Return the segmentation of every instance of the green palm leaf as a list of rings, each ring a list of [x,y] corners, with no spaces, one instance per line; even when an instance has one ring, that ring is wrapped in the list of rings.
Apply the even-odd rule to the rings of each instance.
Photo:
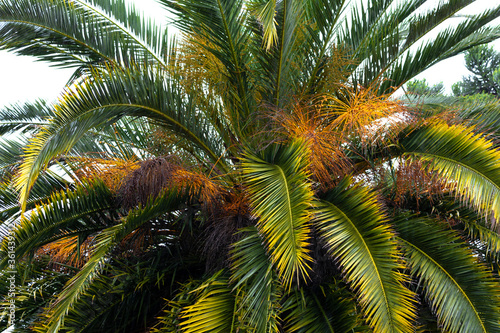
[[[170,211],[176,210],[181,202],[185,201],[185,196],[174,190],[164,190],[156,199],[148,201],[144,208],[140,207],[129,212],[127,216],[122,219],[121,223],[107,228],[101,231],[97,236],[89,259],[80,271],[69,281],[52,306],[51,315],[47,324],[48,328],[47,333],[55,333],[63,326],[65,317],[84,292],[90,287],[92,283],[100,274],[109,258],[110,252],[115,246],[134,230],[145,223]]]
[[[500,15],[500,6],[480,14],[473,16],[462,22],[456,27],[446,29],[438,34],[436,38],[425,43],[414,51],[407,53],[407,57],[403,57],[395,58],[388,63],[389,74],[388,75],[389,81],[381,86],[381,92],[390,86],[399,87],[409,79],[438,62],[456,55],[474,46],[490,42],[496,39],[500,36],[500,28],[495,26],[491,27],[486,26]],[[409,47],[405,46],[404,50]],[[435,54],[439,54],[438,58]]]
[[[355,327],[357,318],[355,304],[348,292],[342,289],[339,285],[333,283],[325,286],[320,286],[315,290],[302,290],[294,291],[288,298],[283,306],[285,311],[289,313],[284,320],[287,325],[287,332],[307,333],[326,332],[332,333],[337,332],[352,332]]]
[[[308,179],[308,166],[306,149],[300,141],[287,146],[273,145],[261,154],[261,157],[247,156],[242,163],[244,182],[249,191],[253,213],[258,217],[257,228],[264,238],[271,261],[278,271],[286,289],[290,288],[293,282],[298,283],[308,277],[309,264],[312,260],[308,252],[310,225],[310,211],[313,194]]]
[[[344,180],[339,186],[327,194],[325,198],[318,203],[319,211],[315,218],[319,228],[319,233],[333,258],[339,262],[347,280],[356,293],[360,304],[369,324],[375,332],[408,332],[412,330],[415,306],[412,293],[403,285],[408,278],[400,271],[402,267],[400,262],[401,258],[394,238],[395,234],[390,228],[380,206],[377,203],[375,196],[365,188],[359,187],[351,187],[350,180]]]
[[[450,231],[446,231],[434,221],[422,219],[408,219],[400,218],[396,223],[400,243],[410,266],[412,274],[419,278],[424,288],[425,294],[437,316],[440,324],[444,330],[451,332],[494,332],[500,329],[498,318],[500,304],[496,296],[500,291],[498,282],[493,278],[492,274],[487,272],[486,267],[478,263],[472,251],[467,250],[459,237]]]
[[[262,243],[263,241],[256,228],[249,228],[242,231],[246,236],[241,240],[235,243],[232,252],[232,273],[230,281],[234,284],[233,290],[237,290],[243,295],[238,308],[243,309],[242,320],[250,327],[255,328],[255,332],[278,332],[278,317],[277,312],[279,295],[277,291],[277,278],[265,249]]]
[[[206,156],[223,167],[223,162],[219,160],[221,146],[209,123],[196,112],[196,107],[191,100],[185,100],[174,83],[167,81],[164,71],[156,67],[145,69],[137,67],[131,70],[110,67],[105,73],[96,70],[92,79],[88,79],[67,92],[59,103],[54,106],[56,110],[49,126],[45,127],[30,143],[25,151],[25,156],[17,183],[20,194],[20,200],[23,205],[31,188],[39,174],[49,163],[54,158],[69,151],[90,129],[108,126],[125,116],[146,117],[155,121],[176,137],[190,142],[193,150],[189,151],[201,160]]]
[[[30,133],[36,132],[39,127],[47,124],[48,123],[47,119],[51,113],[51,111],[46,102],[42,100],[39,100],[33,103],[27,103],[23,105],[13,105],[0,110],[0,135],[10,134],[19,130],[21,133],[32,132]]]
[[[237,322],[235,316],[235,298],[232,294],[228,286],[228,281],[217,274],[204,282],[200,287],[193,291],[198,294],[194,305],[189,306],[182,311],[182,318],[184,319],[180,324],[182,331],[187,333],[210,332],[219,332],[223,333],[232,332],[236,332],[235,329]]]
[[[165,291],[162,287],[175,275],[178,266],[182,266],[182,262],[175,252],[175,247],[168,247],[160,250],[153,256],[137,261],[136,258],[112,260],[106,267],[102,274],[97,277],[70,310],[65,318],[64,324],[65,330],[75,332],[94,332],[98,331],[115,332],[129,332],[135,330],[146,329],[148,318],[156,314],[164,300],[160,295],[164,295]],[[38,322],[32,330],[43,332],[46,325],[42,322]],[[52,312],[48,311],[42,315],[49,318]]]
[[[143,23],[139,15],[134,13],[133,7],[125,5],[122,0],[104,1],[92,1],[78,0],[74,1],[60,0],[21,0],[17,1],[3,0],[0,3],[0,20],[3,24],[0,28],[1,49],[13,49],[19,54],[36,56],[57,66],[66,67],[79,67],[89,64],[96,64],[103,61],[118,64],[128,64],[132,61],[154,60],[158,63],[164,65],[164,57],[157,52],[161,50],[163,39],[163,31],[149,23]],[[109,12],[110,8],[115,10],[114,15]],[[131,19],[125,24],[126,16]],[[122,23],[113,16],[121,18]]]
[[[16,241],[16,258],[21,258],[34,249],[56,240],[77,234],[86,235],[104,229],[113,223],[113,218],[110,212],[115,206],[111,193],[103,184],[99,182],[78,187],[75,191],[62,191],[53,193],[49,200],[38,206],[33,211],[29,212],[29,217],[22,218],[20,224],[13,231],[13,235]],[[0,267],[4,268],[7,262],[7,244],[3,241],[1,250],[2,256],[0,263]]]
[[[276,0],[251,0],[248,5],[249,10],[253,12],[255,17],[259,20],[263,27],[263,44],[266,50],[268,50],[272,47],[276,45],[278,37],[276,17],[277,4]]]
[[[297,46],[302,45],[301,38],[296,38],[300,33],[300,22],[305,13],[302,2],[289,0],[285,0],[280,3],[281,10],[278,13],[279,36],[276,50],[274,55],[276,62],[274,81],[273,85],[274,95],[271,102],[281,108],[290,101],[293,95],[297,93],[297,89],[294,87],[299,81],[295,78],[299,77],[297,68],[300,68],[299,56],[305,48],[301,49]]]
[[[200,36],[206,41],[206,45],[199,45],[215,56],[223,65],[228,73],[229,89],[223,97],[225,104],[232,106],[227,109],[228,114],[237,133],[241,133],[253,112],[256,103],[253,99],[252,94],[253,88],[251,84],[248,71],[250,56],[248,49],[250,31],[247,27],[246,21],[248,14],[242,0],[160,0],[180,19],[175,21],[176,26],[182,31],[195,37]]]
[[[430,168],[438,173],[443,177],[453,181],[456,186],[457,195],[466,199],[479,211],[488,216],[492,215],[497,222],[500,218],[500,152],[494,148],[491,142],[474,133],[471,128],[460,126],[449,126],[445,124],[423,126],[412,131],[401,140],[402,154],[411,157],[416,157],[428,162]]]

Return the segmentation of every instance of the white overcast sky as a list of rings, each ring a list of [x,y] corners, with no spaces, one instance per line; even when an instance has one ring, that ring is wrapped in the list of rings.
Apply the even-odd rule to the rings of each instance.
[[[49,67],[46,63],[40,62],[35,62],[33,57],[21,57],[5,51],[0,51],[0,107],[13,103],[42,98],[50,101],[57,97],[60,92],[69,78],[72,70],[62,70]],[[438,83],[443,81],[448,92],[451,93],[450,87],[453,83],[461,80],[462,76],[468,75],[468,71],[464,68],[464,60],[463,55],[459,55],[448,60],[444,61],[422,73],[416,78],[425,78],[432,84]],[[146,15],[154,17],[159,21],[162,21],[166,13],[154,0],[129,0],[136,2],[139,7],[144,9]],[[500,4],[500,0],[479,0],[466,8],[464,12],[467,14],[475,13],[487,8]],[[500,51],[500,41],[493,44],[498,51]]]

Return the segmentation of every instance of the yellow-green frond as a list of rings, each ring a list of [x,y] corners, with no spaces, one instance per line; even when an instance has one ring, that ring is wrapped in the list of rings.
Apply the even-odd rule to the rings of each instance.
[[[309,265],[312,260],[308,250],[310,227],[310,210],[312,206],[313,193],[308,178],[308,169],[307,152],[301,141],[286,146],[276,145],[271,146],[258,157],[247,155],[242,164],[244,180],[250,194],[250,200],[253,212],[258,219],[257,228],[263,236],[270,257],[287,289],[291,287],[292,282],[298,283],[308,278]]]
[[[408,278],[402,271],[401,256],[394,238],[395,234],[388,225],[381,207],[377,202],[375,195],[363,187],[351,187],[350,180],[344,180],[334,189],[327,194],[324,199],[318,203],[319,212],[316,216],[320,235],[323,239],[331,256],[338,261],[347,280],[356,293],[358,301],[369,324],[375,332],[410,332],[414,321],[415,305],[413,293],[404,286]]]
[[[401,140],[401,148],[404,155],[414,158],[418,158],[428,163],[428,167],[455,185],[455,190],[458,197],[471,203],[478,211],[486,216],[493,216],[496,221],[500,221],[500,151],[494,147],[492,142],[485,139],[479,134],[475,134],[472,128],[461,126],[449,126],[442,123],[427,125],[413,130]]]

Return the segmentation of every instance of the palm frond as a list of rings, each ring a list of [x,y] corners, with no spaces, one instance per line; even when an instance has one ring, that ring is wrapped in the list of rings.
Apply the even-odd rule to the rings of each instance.
[[[41,176],[34,185],[27,202],[26,208],[29,210],[35,208],[35,205],[48,201],[51,195],[55,192],[69,189],[73,189],[73,185],[56,172],[49,170]],[[10,179],[0,183],[0,188],[2,199],[0,202],[0,225],[8,220],[17,219],[13,216],[20,214],[21,212],[18,201],[18,193],[16,192],[12,183],[12,179]]]
[[[196,111],[196,106],[186,100],[177,90],[175,84],[166,80],[165,74],[161,69],[154,67],[145,71],[137,67],[129,70],[117,68],[108,68],[107,72],[103,73],[96,70],[92,79],[85,80],[72,89],[68,88],[59,103],[54,106],[56,110],[49,126],[45,127],[30,143],[25,151],[25,158],[20,170],[20,175],[17,182],[21,203],[25,202],[31,187],[40,173],[50,162],[54,158],[69,151],[90,129],[104,127],[115,122],[124,116],[146,117],[155,121],[171,133],[177,137],[192,142],[199,150],[189,152],[197,155],[201,154],[200,159],[205,155],[220,167],[224,167],[223,162],[218,158],[222,155],[219,139],[209,125]]]
[[[116,30],[124,36],[129,48],[135,48],[145,53],[143,61],[154,61],[163,66],[167,66],[168,58],[168,47],[169,45],[168,36],[162,27],[153,20],[145,18],[138,10],[134,4],[121,0],[78,0],[81,4],[102,17],[105,20],[109,21],[110,25],[114,24]]]
[[[263,244],[263,241],[256,228],[249,228],[241,232],[245,234],[245,238],[237,242],[233,245],[232,256],[232,263],[231,267],[232,273],[230,280],[234,286],[233,290],[239,290],[238,294],[242,294],[242,299],[238,305],[242,312],[242,320],[248,326],[253,328],[258,332],[277,332],[278,322],[277,318],[278,300],[279,295],[276,289],[276,283],[277,277]]]
[[[469,221],[465,223],[467,229],[468,229],[470,237],[481,241],[481,243],[485,245],[484,249],[487,255],[491,256],[494,260],[498,260],[500,256],[500,236],[497,231],[492,230],[489,228],[479,223]]]
[[[26,275],[22,278],[16,279],[15,298],[16,311],[15,330],[20,331],[31,329],[33,321],[37,320],[41,308],[48,306],[52,296],[60,291],[66,282],[70,278],[69,274],[46,269],[48,260],[39,260],[28,267],[27,263],[18,262],[16,267],[19,273],[21,270]],[[0,295],[3,295],[0,299],[0,304],[4,310],[0,314],[0,329],[6,330],[10,327],[7,323],[7,312],[9,308],[10,300],[4,296],[8,295],[10,282],[5,277],[10,275],[4,271],[0,275]]]
[[[52,306],[51,315],[47,323],[48,333],[55,333],[63,326],[65,318],[68,313],[84,292],[91,286],[93,282],[101,273],[109,259],[110,252],[116,245],[133,231],[145,223],[170,211],[178,209],[179,204],[185,200],[185,196],[174,190],[165,190],[156,198],[148,202],[145,206],[129,211],[128,215],[122,219],[121,223],[114,225],[103,230],[97,235],[94,246],[87,262],[79,272],[69,281]]]
[[[297,290],[292,293],[285,302],[283,306],[284,312],[288,314],[284,321],[286,324],[287,332],[305,333],[326,332],[332,333],[337,332],[349,332],[354,330],[358,320],[354,301],[346,290],[338,283],[332,283],[327,285],[321,286],[316,290]]]
[[[47,333],[57,333],[63,326],[65,317],[74,304],[89,287],[92,283],[99,275],[107,260],[107,255],[114,245],[117,234],[121,232],[123,225],[119,224],[103,230],[96,240],[95,249],[87,262],[81,270],[66,284],[64,289],[58,296],[57,300],[52,305],[53,311],[47,325]]]
[[[399,23],[398,18],[404,20],[405,16],[413,9],[417,8],[423,1],[410,1],[394,10],[392,6],[394,1],[382,0],[372,0],[367,3],[354,3],[349,14],[340,22],[343,28],[339,33],[337,43],[339,44],[344,43],[349,50],[354,53],[354,57],[359,58],[360,61],[364,59],[368,50],[366,46],[370,44],[370,40],[377,34],[382,32],[386,33],[391,30],[381,29],[388,24],[390,28],[395,23]],[[388,17],[394,16],[397,21],[391,23]],[[382,41],[383,38],[379,38],[378,41]]]
[[[182,318],[184,319],[180,324],[182,331],[187,333],[210,332],[233,332],[237,322],[235,311],[235,297],[231,294],[231,290],[228,286],[228,281],[218,273],[204,282],[200,287],[193,291],[197,294],[196,301],[193,305],[189,306],[182,311]]]
[[[240,133],[244,128],[256,104],[252,96],[252,87],[250,82],[248,70],[250,55],[247,49],[250,43],[249,36],[249,31],[246,27],[247,12],[243,5],[243,0],[183,0],[179,1],[167,0],[161,0],[179,19],[174,22],[179,29],[189,35],[200,36],[208,42],[200,45],[219,59],[228,74],[229,90],[224,98],[225,104],[233,106],[228,111],[236,132]]]
[[[318,203],[319,211],[315,218],[319,229],[319,233],[326,245],[329,253],[341,266],[346,279],[356,293],[358,301],[369,324],[375,332],[407,332],[412,330],[412,324],[414,319],[415,307],[413,295],[404,285],[408,278],[401,271],[400,255],[394,238],[395,234],[388,225],[385,217],[373,193],[362,187],[351,187],[350,180],[344,179],[341,184],[326,195],[324,199]]]
[[[463,101],[463,102],[459,100],[455,102],[461,109],[459,112],[460,117],[468,122],[472,125],[477,127],[485,132],[492,132],[499,136],[500,136],[500,102],[496,99],[489,100]]]
[[[474,2],[476,0],[452,0],[445,3],[440,3],[434,8],[425,12],[412,17],[410,21],[408,22],[405,30],[406,36],[405,44],[403,46],[404,50],[408,48],[443,22],[452,17],[459,11]]]
[[[41,99],[32,103],[26,103],[22,105],[14,105],[0,109],[0,135],[11,134],[14,132],[18,131],[22,133],[35,133],[40,127],[48,124],[48,118],[51,114],[51,110],[47,103]]]
[[[263,45],[267,51],[268,50],[276,45],[278,38],[277,25],[276,18],[277,4],[276,0],[266,1],[268,0],[253,0],[248,3],[248,8],[254,15],[259,21],[262,25],[263,35]]]
[[[36,207],[34,211],[23,217],[20,224],[13,231],[13,235],[16,241],[16,258],[21,258],[34,249],[58,239],[77,234],[87,234],[99,231],[114,223],[113,216],[109,213],[115,206],[113,199],[108,189],[98,182],[78,187],[75,191],[62,191],[52,194],[49,200],[43,204]],[[2,242],[2,259],[0,263],[1,267],[5,267],[7,260],[7,244]]]
[[[104,1],[92,1],[79,0],[75,1],[61,0],[56,1],[46,0],[23,0],[17,1],[3,0],[0,4],[0,20],[3,24],[0,29],[0,40],[2,40],[2,49],[10,49],[22,55],[32,55],[61,67],[80,67],[86,64],[96,64],[104,61],[119,64],[130,64],[133,59],[140,62],[149,59],[164,65],[164,57],[157,53],[161,48],[164,38],[159,30],[150,23],[143,23],[139,15],[135,13],[133,7],[125,5],[122,0]],[[123,24],[110,13],[110,9],[120,9],[115,13],[124,21],[128,15],[131,19],[129,23]],[[150,45],[141,39],[145,38]]]
[[[258,157],[248,155],[242,162],[244,182],[250,194],[250,200],[253,212],[258,218],[257,227],[264,239],[271,259],[284,283],[286,289],[290,288],[293,282],[298,283],[308,278],[309,264],[312,260],[308,252],[310,225],[310,211],[313,194],[308,180],[308,166],[306,150],[302,142],[296,142],[286,146],[272,145]]]
[[[381,92],[387,90],[389,86],[398,87],[405,83],[409,78],[413,77],[438,62],[458,54],[472,47],[482,44],[488,43],[500,37],[500,28],[495,26],[491,27],[486,26],[500,15],[500,6],[486,11],[484,13],[472,16],[463,22],[459,23],[457,27],[450,27],[442,31],[433,39],[416,48],[414,51],[410,48],[408,52],[401,52],[404,57],[397,57],[387,63],[388,73],[387,77],[388,81],[381,86]],[[438,58],[435,54],[439,54]]]
[[[409,157],[419,158],[427,162],[430,168],[455,184],[458,196],[469,201],[478,211],[483,213],[487,216],[492,215],[497,222],[500,218],[500,152],[494,148],[491,142],[474,133],[471,128],[460,126],[449,126],[443,123],[434,125],[426,125],[412,131],[401,140],[402,153]]]
[[[302,71],[305,75],[302,91],[306,95],[310,94],[312,95],[321,92],[322,85],[330,86],[339,82],[343,79],[347,77],[349,73],[346,69],[353,59],[347,59],[347,51],[344,55],[344,45],[339,45],[333,46],[335,37],[340,31],[339,19],[345,14],[347,1],[343,0],[332,1],[328,0],[322,0],[320,1],[307,1],[305,5],[305,14],[308,21],[312,22],[313,26],[308,26],[304,29],[303,33],[307,35],[307,42],[304,44],[307,49],[307,54],[302,64]],[[333,71],[334,75],[329,74]]]
[[[178,257],[169,252],[176,249],[172,247],[159,251],[155,256],[146,258],[141,261],[136,262],[137,259],[126,260],[114,259],[112,263],[108,263],[103,273],[97,277],[70,310],[67,315],[64,322],[64,330],[79,332],[94,332],[98,331],[119,332],[129,332],[135,330],[145,330],[149,324],[148,319],[160,309],[163,302],[162,296],[166,296],[164,286],[175,273],[178,266],[182,265]],[[45,322],[38,320],[32,329],[38,332],[44,332],[47,326]],[[42,317],[46,319],[53,315],[48,307]]]
[[[279,107],[286,105],[297,91],[297,89],[293,89],[296,84],[295,78],[300,75],[295,74],[300,64],[298,55],[300,54],[297,45],[303,43],[301,36],[300,25],[301,18],[306,14],[302,3],[298,1],[285,0],[280,3],[281,10],[277,13],[277,18],[279,29],[279,36],[277,46],[274,54],[276,65],[273,88],[274,92],[273,100],[269,101]]]
[[[425,294],[438,318],[439,323],[446,331],[455,332],[489,332],[499,330],[500,326],[497,319],[500,308],[500,304],[494,295],[498,294],[500,285],[482,264],[478,263],[473,252],[464,247],[462,240],[451,231],[446,231],[435,222],[421,218],[400,218],[396,223],[400,243],[410,266],[412,274],[418,277],[424,289]]]

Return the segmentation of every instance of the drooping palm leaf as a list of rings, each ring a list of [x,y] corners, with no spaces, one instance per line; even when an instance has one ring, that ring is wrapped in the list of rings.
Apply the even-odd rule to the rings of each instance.
[[[222,333],[235,331],[235,328],[238,324],[235,311],[236,307],[235,300],[228,285],[228,281],[218,273],[206,281],[198,288],[192,292],[197,292],[196,303],[183,309],[182,316],[184,319],[180,324],[182,331],[188,333],[207,332],[218,332]]]
[[[52,159],[67,152],[92,128],[97,128],[111,124],[124,116],[146,117],[155,121],[175,136],[187,140],[199,148],[191,151],[195,156],[201,154],[200,160],[205,153],[213,162],[224,163],[218,159],[222,154],[220,144],[210,126],[196,111],[196,106],[189,100],[185,100],[174,83],[167,81],[164,71],[157,67],[149,68],[147,77],[139,65],[130,70],[109,68],[105,73],[96,70],[92,79],[87,80],[79,84],[74,89],[68,89],[59,103],[54,106],[56,110],[50,125],[45,127],[30,143],[25,152],[26,157],[23,163],[17,183],[20,194],[20,202],[24,202],[34,182],[40,173]]]
[[[98,277],[109,258],[110,252],[114,247],[134,230],[152,219],[179,208],[179,204],[186,199],[184,195],[175,190],[164,190],[157,198],[149,200],[145,206],[130,211],[127,216],[122,219],[121,223],[114,225],[103,230],[97,235],[94,246],[87,262],[79,272],[69,281],[52,306],[51,315],[47,323],[48,328],[47,332],[55,333],[61,328],[64,323],[65,317],[69,311],[97,277]]]
[[[466,199],[479,211],[487,216],[492,215],[496,221],[500,218],[500,152],[494,148],[491,142],[474,133],[471,128],[460,126],[449,126],[445,124],[423,126],[412,131],[401,140],[401,152],[407,156],[419,158],[427,162],[432,170],[438,172],[441,176],[454,182],[457,188],[457,195]]]
[[[349,180],[345,179],[339,186],[326,195],[324,199],[318,203],[318,212],[315,218],[319,228],[319,234],[323,238],[329,252],[340,264],[347,280],[356,293],[360,304],[369,324],[375,332],[407,332],[412,330],[415,306],[412,293],[403,285],[408,278],[401,272],[400,254],[394,239],[395,234],[388,225],[387,220],[373,193],[362,187],[352,187]]]
[[[13,235],[16,241],[16,258],[20,259],[28,253],[41,246],[63,237],[79,234],[87,234],[102,230],[114,223],[113,217],[110,213],[115,207],[112,195],[102,183],[98,182],[84,186],[80,186],[74,191],[62,191],[54,193],[44,205],[38,205],[34,211],[29,212],[29,216],[22,217],[20,225],[13,230]],[[2,258],[0,262],[1,268],[6,267],[8,250],[4,241],[2,247]]]
[[[437,315],[440,324],[446,331],[455,332],[492,332],[500,329],[496,314],[498,313],[500,304],[495,295],[498,294],[500,286],[491,273],[487,272],[486,267],[478,262],[473,253],[465,248],[463,243],[457,235],[450,231],[446,231],[434,221],[414,218],[401,218],[396,223],[400,243],[411,268],[412,274],[420,279],[426,296]]]
[[[312,260],[308,252],[310,225],[310,209],[312,205],[313,194],[308,179],[308,165],[306,149],[300,141],[287,145],[272,145],[258,157],[248,155],[242,163],[244,182],[248,189],[253,212],[258,217],[257,228],[265,240],[267,251],[283,282],[286,289],[290,288],[293,282],[298,283],[308,279],[309,264]]]
[[[242,298],[239,308],[243,309],[242,320],[250,327],[255,328],[256,332],[278,332],[278,322],[277,318],[278,298],[279,295],[276,290],[277,278],[272,265],[264,247],[262,239],[256,228],[249,228],[243,231],[246,237],[234,244],[234,248],[232,251],[232,275],[230,280],[234,285],[234,290],[241,290]]]
[[[23,105],[13,105],[0,110],[0,135],[9,134],[18,131],[23,133],[28,132],[33,133],[37,131],[40,127],[48,124],[47,118],[49,117],[51,111],[46,102],[42,100],[38,100],[33,103],[27,103]]]
[[[276,18],[277,4],[276,0],[266,1],[268,0],[250,0],[248,6],[249,10],[254,13],[254,16],[258,19],[262,26],[263,34],[263,45],[267,51],[272,47],[275,46],[278,38],[277,25]]]
[[[70,310],[64,321],[64,328],[76,332],[94,332],[98,331],[117,332],[129,332],[136,329],[146,329],[148,324],[148,318],[156,314],[163,302],[162,296],[166,296],[164,285],[175,275],[177,267],[183,265],[178,257],[172,256],[169,251],[176,251],[174,247],[160,249],[155,256],[144,257],[138,262],[132,259],[113,260],[112,264],[107,264],[104,273],[97,277]],[[33,330],[43,332],[46,327],[45,322],[37,322]],[[51,313],[50,308],[43,316],[50,319]]]
[[[389,86],[398,87],[404,83],[410,78],[415,76],[439,61],[452,57],[472,47],[492,41],[500,37],[500,28],[496,27],[487,27],[488,23],[500,16],[500,6],[481,14],[474,16],[459,24],[458,27],[449,28],[438,34],[435,39],[425,43],[412,52],[405,58],[397,58],[390,62],[388,77],[389,81],[381,86],[381,92],[384,92]],[[436,58],[436,52],[440,52],[440,56]]]

